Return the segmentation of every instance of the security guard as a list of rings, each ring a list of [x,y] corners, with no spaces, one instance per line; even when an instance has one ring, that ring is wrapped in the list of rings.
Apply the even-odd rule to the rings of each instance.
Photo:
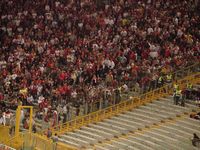
[[[164,82],[162,74],[158,79],[158,87],[161,87],[163,84],[163,80]]]
[[[171,83],[172,81],[172,74],[168,74],[166,77],[166,81],[167,83]]]
[[[177,105],[178,105],[179,100],[182,98],[182,92],[181,94],[182,91],[178,89],[177,89],[175,93],[174,94],[174,104]]]
[[[174,92],[176,92],[179,88],[179,86],[176,82],[174,85]]]
[[[185,100],[186,94],[184,89],[182,92],[181,90],[181,106],[185,107]]]
[[[187,85],[187,89],[192,90],[193,86],[191,83],[188,83]]]
[[[186,97],[187,99],[191,99],[192,92],[193,88],[193,86],[190,82],[189,84],[188,82],[186,92]]]

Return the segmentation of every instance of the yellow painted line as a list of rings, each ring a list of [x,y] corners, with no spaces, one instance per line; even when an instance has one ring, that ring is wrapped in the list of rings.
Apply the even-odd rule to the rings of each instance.
[[[178,114],[181,115],[177,117],[177,116],[171,119],[166,119],[161,122],[157,123],[155,124],[157,125],[152,125],[148,127],[150,128],[141,128],[141,130],[135,130],[128,132],[130,133],[120,135],[120,136],[117,137],[119,138],[115,138],[115,137],[108,140],[102,141],[100,142],[102,143],[98,143],[93,146],[94,149],[96,149],[96,146],[104,146],[106,144],[110,144],[114,142],[114,141],[118,141],[122,139],[126,139],[130,136],[135,135],[133,136],[138,136],[142,134],[144,134],[147,132],[145,131],[150,131],[154,129],[159,128],[166,125],[171,124],[173,124],[179,120],[183,120],[185,118],[190,116],[188,114],[184,114],[184,113],[182,114]],[[190,112],[189,113],[189,114],[193,112],[192,111]]]

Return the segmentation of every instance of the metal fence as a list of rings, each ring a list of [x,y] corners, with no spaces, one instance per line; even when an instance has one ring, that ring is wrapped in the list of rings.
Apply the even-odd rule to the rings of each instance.
[[[53,142],[53,140],[49,139],[45,136],[42,136],[37,134],[29,133],[25,133],[23,138],[23,149],[26,150],[26,149],[33,150],[37,149],[42,150],[76,150],[76,148],[72,146],[69,146],[69,145],[58,142]]]
[[[21,134],[12,138],[8,141],[7,140],[4,144],[17,149],[24,150],[76,150],[78,149],[72,146],[69,146],[69,145],[58,142],[54,142],[52,139],[48,139],[46,136],[32,133],[28,132],[24,132],[26,133],[19,133]],[[13,149],[7,149],[10,150],[15,150]]]

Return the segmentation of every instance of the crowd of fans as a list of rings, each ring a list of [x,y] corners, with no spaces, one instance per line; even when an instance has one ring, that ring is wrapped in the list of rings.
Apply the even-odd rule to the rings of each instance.
[[[199,4],[198,0],[177,0],[173,1],[165,0],[103,0],[36,0],[0,0],[0,7],[0,101],[8,101],[12,107],[19,105],[30,105],[39,104],[38,118],[43,111],[46,115],[45,121],[48,121],[48,116],[53,115],[57,121],[58,110],[55,108],[65,106],[66,113],[69,108],[68,104],[71,103],[76,106],[92,103],[99,99],[108,100],[111,94],[120,94],[115,90],[122,86],[126,89],[131,88],[137,85],[144,91],[156,88],[160,77],[164,75],[185,67],[199,61],[200,45],[200,31]],[[77,116],[79,113],[79,109],[77,109]]]

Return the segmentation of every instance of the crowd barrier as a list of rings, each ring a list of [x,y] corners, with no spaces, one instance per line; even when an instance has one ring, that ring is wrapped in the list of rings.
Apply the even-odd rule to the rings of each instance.
[[[40,150],[75,150],[77,149],[71,146],[66,145],[68,144],[63,144],[59,142],[54,142],[50,139],[46,138],[46,136],[42,136],[37,134],[29,133],[25,133],[23,138],[24,140],[23,145],[23,149],[35,149],[33,148]]]
[[[53,140],[52,139],[48,139],[46,136],[28,132],[23,132],[25,133],[20,133],[19,135],[14,137],[8,141],[4,142],[5,145],[7,145],[11,147],[16,148],[16,150],[76,150],[78,149],[72,146],[69,146],[69,145],[58,142],[53,142]],[[10,150],[15,150],[13,149],[7,149]]]

